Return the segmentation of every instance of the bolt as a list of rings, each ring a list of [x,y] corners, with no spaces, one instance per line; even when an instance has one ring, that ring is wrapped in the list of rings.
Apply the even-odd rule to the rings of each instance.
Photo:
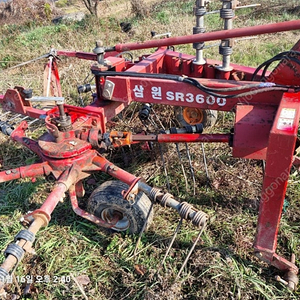
[[[135,200],[135,194],[134,193],[130,193],[127,197],[127,200],[130,202],[134,202]]]
[[[96,47],[102,47],[103,45],[103,41],[101,40],[97,40],[96,43]]]
[[[288,282],[283,279],[278,275],[275,276],[276,281],[280,282],[285,285],[288,286]]]

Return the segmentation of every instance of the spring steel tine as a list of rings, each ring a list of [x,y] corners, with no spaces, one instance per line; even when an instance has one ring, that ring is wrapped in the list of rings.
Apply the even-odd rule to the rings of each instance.
[[[38,121],[40,119],[35,119],[31,121],[28,123],[28,127],[29,126]]]
[[[194,167],[193,169],[190,153],[189,148],[187,143],[185,143],[186,151],[189,163],[191,176],[192,176],[193,184],[193,195],[196,195],[196,183],[194,171]]]
[[[50,93],[51,78],[52,68],[53,57],[51,56],[49,56],[49,66],[48,75],[47,82],[46,97],[48,97]]]
[[[206,156],[204,146],[202,142],[201,144],[202,152],[203,156],[203,160],[205,168],[206,175],[207,179],[207,187],[210,186],[210,179],[208,170]]]
[[[0,119],[1,118],[5,116],[10,113],[12,112],[8,111],[0,115]]]
[[[153,125],[155,129],[159,129],[159,127],[150,115],[148,118],[149,122]]]
[[[39,60],[40,60],[49,56],[49,54],[46,54],[41,56],[28,61],[20,63],[20,64],[14,66],[7,69],[5,70],[9,70],[23,66],[36,61]]]
[[[135,114],[137,108],[138,102],[136,102],[132,113],[130,117],[130,119],[127,124],[130,124]]]
[[[81,106],[84,107],[84,103],[83,98],[81,94],[79,94],[79,101]]]
[[[167,250],[163,259],[161,263],[161,266],[163,266],[163,264],[164,264],[167,257],[170,251],[173,244],[178,233],[183,221],[183,218],[181,218],[179,222],[173,235],[172,239],[169,244]]]
[[[142,124],[145,126],[147,131],[149,131],[149,127],[145,121],[146,120],[141,120]]]
[[[178,143],[175,143],[177,152],[181,167],[185,181],[186,189],[187,193],[189,190],[188,183],[187,179],[186,174],[182,160],[181,154],[180,152]]]
[[[166,179],[167,187],[169,193],[170,190],[170,184],[168,174],[166,167],[165,161],[162,148],[161,144],[159,144],[159,148],[161,156],[162,164],[163,162],[163,167]]]
[[[189,259],[191,255],[194,250],[194,249],[200,238],[205,228],[205,224],[200,230],[197,237],[190,250],[186,257],[186,258],[181,267],[176,277],[176,281],[179,278]]]
[[[10,122],[20,117],[21,115],[22,117],[22,114],[18,114],[16,115],[9,120],[7,121]]]
[[[165,128],[162,123],[160,119],[156,113],[155,112],[152,106],[151,105],[151,110],[152,110],[154,114],[162,129],[165,130]]]
[[[146,228],[148,221],[149,218],[153,208],[154,202],[152,201],[151,205],[148,212],[146,219],[143,225],[142,229],[140,233],[135,247],[133,256],[132,257],[136,256],[138,247],[140,243],[142,235],[144,232]]]
[[[25,117],[18,121],[21,122],[27,119],[28,117],[29,119],[29,116],[25,116]]]

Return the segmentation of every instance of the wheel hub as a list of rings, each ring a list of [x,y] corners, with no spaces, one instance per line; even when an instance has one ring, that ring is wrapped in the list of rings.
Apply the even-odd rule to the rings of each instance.
[[[119,221],[111,228],[117,231],[124,231],[128,229],[130,224],[128,218],[121,212],[117,210],[110,208],[106,208],[102,210],[101,214],[101,218],[108,223],[111,223],[115,218],[119,218]]]
[[[204,117],[202,109],[196,108],[185,107],[183,110],[183,115],[184,121],[191,125],[193,125],[198,124],[202,122]]]

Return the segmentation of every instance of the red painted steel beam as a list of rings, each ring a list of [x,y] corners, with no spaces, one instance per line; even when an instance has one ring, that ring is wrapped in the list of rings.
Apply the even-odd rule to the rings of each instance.
[[[52,169],[49,165],[47,161],[43,163],[34,164],[27,166],[25,166],[13,169],[0,172],[0,183],[21,178],[30,177],[34,177],[44,175],[46,175],[50,173]]]
[[[63,199],[68,188],[64,183],[59,182],[55,187],[41,207],[41,208],[36,211],[42,212],[50,217],[53,211],[59,202]]]
[[[140,179],[135,176],[124,170],[118,167],[103,157],[101,156],[96,156],[93,160],[93,164],[100,168],[100,170],[123,182],[129,185],[130,186],[134,183],[135,183]]]
[[[266,159],[266,167],[264,177],[262,193],[260,203],[256,238],[254,246],[256,251],[260,252],[264,259],[277,268],[283,270],[293,269],[298,270],[294,265],[289,264],[283,259],[273,259],[277,244],[277,237],[288,180],[293,160],[293,157],[297,136],[300,113],[298,98],[293,94],[285,93],[282,99],[275,118],[272,129],[270,133]]]
[[[291,50],[289,56],[281,60],[281,61],[272,72],[267,79],[267,81],[271,82],[275,82],[279,84],[286,85],[294,86],[296,85],[300,85],[300,68],[299,64],[292,60],[293,59],[299,59],[300,55],[296,53],[295,52],[295,51],[299,52],[300,50],[300,39],[294,46]]]
[[[157,40],[153,40],[144,42],[119,44],[115,45],[114,50],[119,52],[133,50],[143,49],[166,46],[172,46],[176,45],[192,43],[209,41],[225,39],[242,37],[252,35],[256,35],[272,33],[294,30],[300,29],[300,20],[292,20],[294,21],[289,21],[249,27],[240,28],[229,30],[224,30],[212,32],[190,35],[176,37]]]

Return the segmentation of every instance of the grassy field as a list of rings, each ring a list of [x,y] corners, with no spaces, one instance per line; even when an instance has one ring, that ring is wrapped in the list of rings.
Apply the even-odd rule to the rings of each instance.
[[[176,281],[176,276],[198,232],[191,224],[184,224],[164,265],[161,262],[180,217],[172,210],[156,207],[153,223],[143,236],[136,256],[133,255],[138,236],[121,233],[110,233],[73,214],[68,197],[55,209],[49,226],[39,231],[35,245],[36,255],[26,256],[15,271],[20,286],[13,284],[7,287],[12,299],[20,290],[29,289],[28,299],[114,299],[250,299],[299,299],[300,291],[292,293],[274,279],[278,271],[257,259],[253,254],[252,246],[256,228],[257,216],[263,173],[261,161],[237,159],[231,158],[231,150],[228,146],[214,144],[205,146],[210,185],[207,181],[201,145],[190,146],[196,181],[196,196],[191,188],[187,191],[176,149],[173,144],[163,149],[169,176],[171,191],[175,196],[196,206],[210,215],[210,224],[204,233],[180,279]],[[38,61],[23,67],[10,70],[12,66],[47,53],[52,45],[57,49],[72,49],[91,52],[97,39],[103,40],[105,45],[111,46],[121,42],[149,40],[151,30],[161,33],[172,32],[172,36],[191,34],[195,22],[193,12],[194,1],[140,1],[146,18],[137,18],[137,7],[133,11],[130,1],[105,0],[100,2],[101,18],[87,15],[84,21],[53,25],[49,19],[60,12],[42,9],[41,13],[29,19],[11,21],[0,20],[0,95],[8,88],[18,85],[33,89],[35,96],[42,93],[44,60]],[[0,250],[4,250],[22,228],[19,219],[27,212],[39,208],[54,185],[42,178],[11,181],[0,185]],[[250,40],[236,41],[232,59],[234,63],[256,66],[280,52],[289,50],[299,38],[299,31],[260,36]],[[287,258],[293,252],[296,256],[296,264],[299,265],[300,249],[299,211],[300,201],[299,170],[292,168],[278,239],[278,253]],[[140,149],[134,147],[108,155],[109,159],[137,176],[143,176],[150,185],[165,187],[166,183],[159,152],[156,148],[152,152],[140,154]],[[261,1],[262,7],[238,10],[233,27],[241,27],[280,21],[298,19],[300,11],[297,1],[290,1],[288,6],[282,1]],[[89,62],[63,58],[59,65],[64,96],[69,104],[79,104],[76,89],[77,84],[81,84],[89,73]],[[37,156],[1,135],[0,140],[0,171],[37,162]],[[85,182],[86,195],[79,203],[85,208],[88,197],[97,186],[110,178],[104,174],[97,174]],[[233,126],[233,116],[229,113],[220,114],[217,126],[207,132],[228,132]],[[122,129],[142,126],[131,108],[124,113],[129,116],[119,120],[117,124]],[[206,17],[207,31],[222,29],[222,22],[216,13]],[[72,1],[72,6],[66,6],[66,2],[59,1],[62,11],[85,10],[81,2]],[[133,28],[131,35],[120,31],[119,22],[131,22]],[[205,57],[219,59],[218,46],[205,50]],[[159,110],[162,122],[169,123],[173,113],[170,108],[167,112]],[[189,183],[192,187],[184,145],[180,145]],[[177,51],[193,54],[194,50],[190,44],[176,47]],[[29,286],[22,282],[26,275],[35,278],[34,283]],[[218,9],[221,1],[211,1],[210,10]],[[255,3],[256,1],[241,1],[241,5]],[[136,51],[133,56],[138,57],[144,51]],[[0,261],[5,258],[1,252]]]

